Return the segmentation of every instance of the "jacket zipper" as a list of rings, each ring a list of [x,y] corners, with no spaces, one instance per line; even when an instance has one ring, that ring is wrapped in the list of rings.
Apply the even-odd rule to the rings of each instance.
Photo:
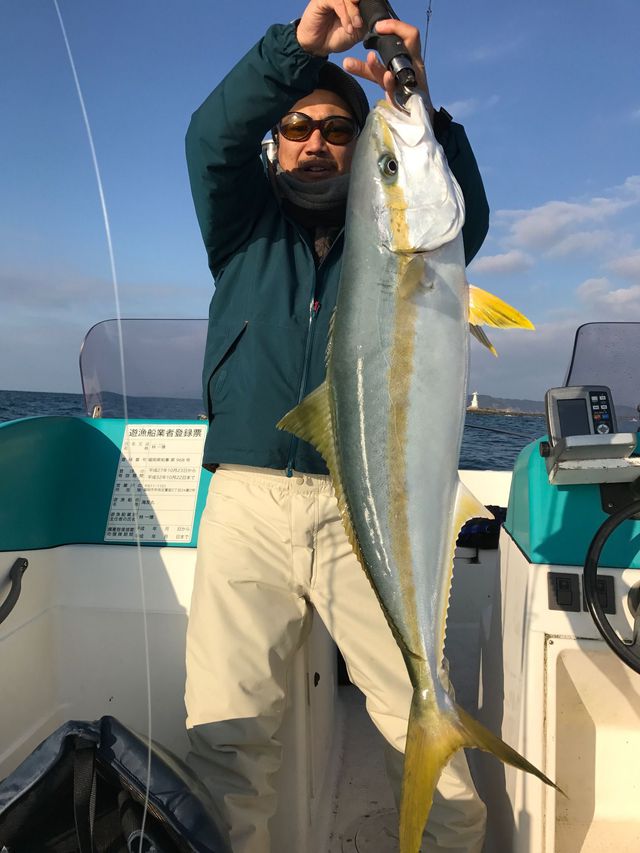
[[[302,374],[297,399],[296,405],[300,404],[305,394],[310,363],[310,359],[316,324],[316,320],[320,307],[320,303],[314,296],[310,305],[309,321],[306,342]],[[293,477],[294,462],[299,440],[297,436],[292,435],[289,450],[287,466],[287,477]]]
[[[329,250],[316,269],[312,294],[303,367],[296,405],[300,404],[305,394],[310,362],[310,358],[316,323],[315,323],[320,306],[320,302],[316,299],[317,285],[317,275],[344,231],[344,227],[336,236]],[[286,472],[287,477],[293,477],[295,457],[299,441],[298,437],[292,435],[289,450]],[[284,216],[296,230],[298,234],[312,256],[313,252],[296,224],[290,218]]]

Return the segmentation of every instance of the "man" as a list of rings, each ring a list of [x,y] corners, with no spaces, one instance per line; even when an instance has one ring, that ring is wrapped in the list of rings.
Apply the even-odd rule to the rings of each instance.
[[[270,853],[268,821],[277,806],[270,778],[280,765],[280,746],[275,737],[284,711],[287,666],[308,632],[311,606],[320,615],[343,653],[352,680],[364,692],[371,718],[393,748],[398,777],[412,692],[402,658],[368,582],[347,541],[324,462],[314,448],[274,428],[280,417],[323,381],[329,321],[336,299],[341,263],[348,175],[358,135],[369,109],[365,94],[353,78],[326,60],[328,53],[347,50],[364,35],[356,0],[311,0],[298,24],[271,27],[194,114],[187,136],[187,157],[194,201],[216,288],[211,307],[203,378],[210,425],[203,463],[215,472],[202,522],[187,641],[187,724],[192,745],[191,764],[210,790],[236,853]],[[485,811],[473,787],[463,753],[458,753],[442,776],[427,830],[424,851],[443,849],[479,853],[484,837]],[[476,163],[462,128],[430,109],[439,138],[468,204],[464,240],[468,262],[480,247],[488,227],[488,208]],[[421,85],[428,100],[417,30],[400,21],[385,21],[377,29],[403,38],[422,76]],[[348,69],[393,93],[393,78],[371,54],[366,61],[344,60]],[[277,167],[265,170],[260,157],[262,139],[271,127],[277,142]]]

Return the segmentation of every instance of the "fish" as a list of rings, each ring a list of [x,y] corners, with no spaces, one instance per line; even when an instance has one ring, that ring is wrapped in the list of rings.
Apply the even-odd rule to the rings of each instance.
[[[399,828],[401,853],[418,853],[439,775],[454,751],[467,747],[481,748],[553,785],[550,779],[459,707],[452,696],[444,670],[444,645],[456,539],[463,524],[471,517],[492,517],[459,480],[458,467],[466,404],[470,333],[484,325],[534,328],[529,320],[506,303],[467,282],[462,234],[465,200],[436,138],[422,97],[414,93],[402,110],[382,100],[374,107],[359,138],[352,165],[346,219],[343,261],[337,302],[330,329],[325,381],[276,425],[313,444],[324,457],[331,476],[347,536],[372,585],[403,656],[413,688],[405,752]],[[482,329],[479,339],[495,352]]]

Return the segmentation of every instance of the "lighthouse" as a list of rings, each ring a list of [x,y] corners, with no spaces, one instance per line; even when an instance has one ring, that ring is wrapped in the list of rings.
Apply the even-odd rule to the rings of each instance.
[[[479,392],[475,391],[472,394],[472,398],[471,402],[468,407],[469,410],[477,409],[479,408],[478,397],[478,393]]]

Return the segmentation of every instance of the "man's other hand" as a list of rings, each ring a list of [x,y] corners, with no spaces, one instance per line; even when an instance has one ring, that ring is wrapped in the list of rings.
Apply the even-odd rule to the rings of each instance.
[[[308,53],[318,56],[326,56],[331,53],[342,52],[349,49],[364,37],[363,23],[358,10],[359,0],[310,0],[299,22],[296,33],[299,44]]]

